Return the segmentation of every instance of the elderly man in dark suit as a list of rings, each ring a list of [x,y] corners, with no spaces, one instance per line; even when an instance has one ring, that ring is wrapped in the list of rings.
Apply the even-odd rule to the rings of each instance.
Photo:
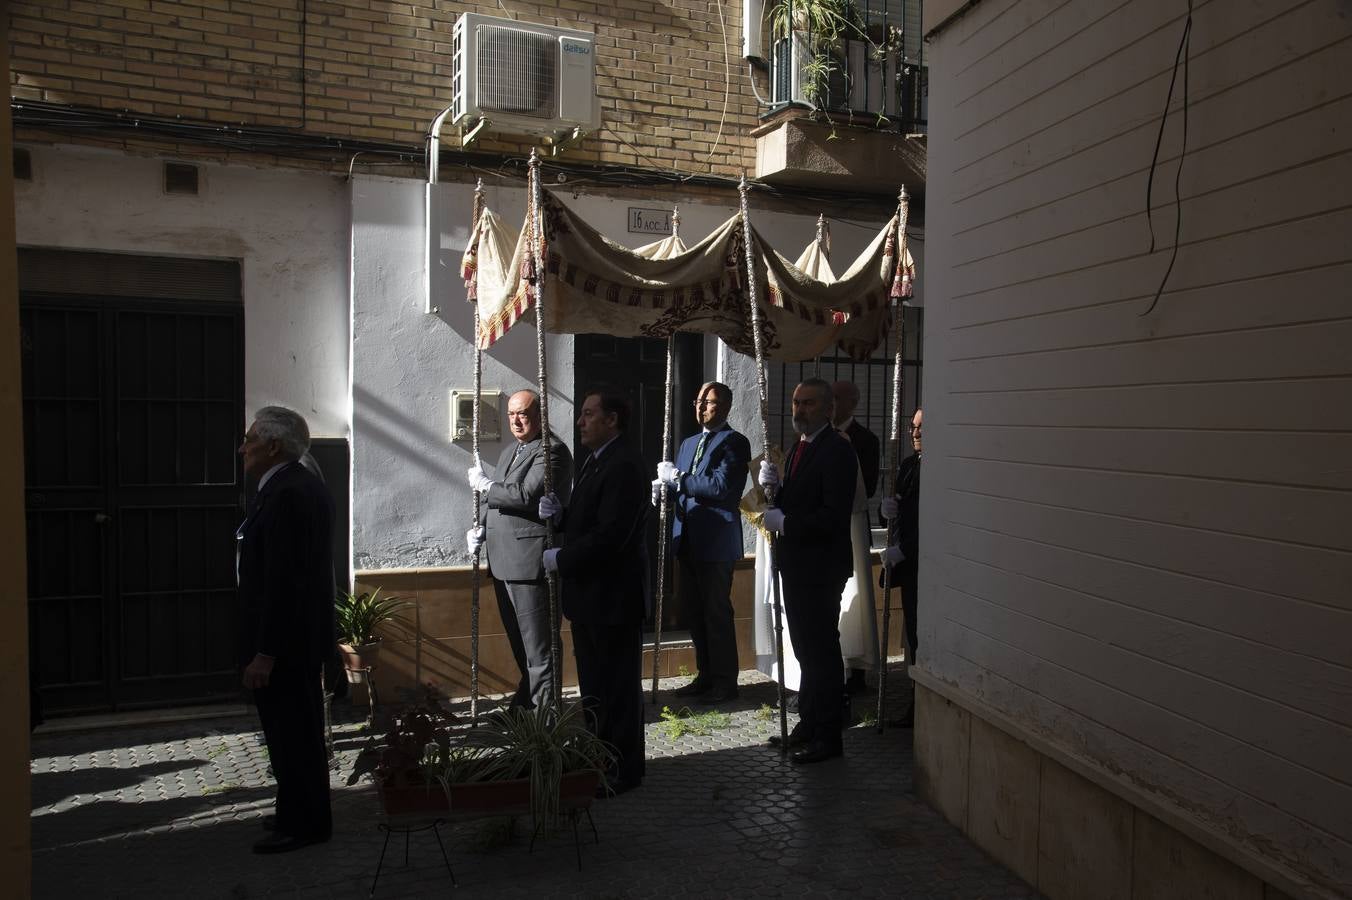
[[[659,462],[653,488],[654,500],[663,486],[671,492],[675,510],[672,532],[673,552],[679,566],[678,598],[694,644],[698,672],[693,681],[675,691],[677,696],[694,696],[707,706],[737,698],[738,654],[730,594],[735,563],[745,555],[738,504],[746,481],[750,449],[748,439],[726,424],[732,403],[732,390],[722,383],[710,382],[702,386],[694,407],[703,431],[684,440],[674,461]]]
[[[619,762],[609,775],[612,787],[618,794],[638,786],[645,772],[641,689],[642,623],[647,606],[648,558],[644,540],[650,486],[640,454],[624,439],[630,416],[629,400],[612,389],[602,387],[587,391],[577,421],[581,443],[589,452],[578,467],[567,508],[553,495],[545,495],[540,504],[539,517],[557,519],[560,546],[543,552],[543,566],[561,576],[561,605],[570,622],[580,691],[595,733],[616,748]]]
[[[277,787],[276,814],[264,821],[273,833],[253,846],[256,853],[282,853],[329,840],[332,826],[327,752],[325,747],[321,668],[335,645],[334,601],[335,591],[332,551],[333,505],[323,483],[298,462],[310,446],[308,426],[299,414],[282,407],[260,408],[240,447],[246,476],[257,481],[257,493],[236,535],[238,591],[241,604],[243,683],[254,694]]]
[[[546,456],[542,441],[539,394],[532,390],[520,390],[509,398],[507,412],[509,429],[516,441],[503,450],[495,470],[496,479],[488,477],[477,464],[467,472],[471,488],[482,493],[485,501],[480,525],[467,532],[469,553],[485,543],[499,611],[521,677],[510,705],[521,707],[548,704],[553,685],[552,640],[548,588],[542,565],[546,527],[538,515],[538,504],[544,493]],[[549,464],[556,492],[567,502],[572,461],[567,447],[551,433]]]
[[[849,442],[829,425],[833,401],[830,383],[814,378],[799,383],[792,394],[793,426],[800,438],[786,454],[783,475],[773,463],[763,461],[759,478],[763,487],[775,491],[775,506],[766,510],[764,525],[779,536],[777,556],[792,647],[801,668],[799,700],[800,721],[790,735],[790,743],[801,747],[792,757],[794,763],[807,764],[820,762],[841,755],[844,712],[841,696],[844,671],[838,627],[841,593],[853,570],[850,524],[859,463]]]

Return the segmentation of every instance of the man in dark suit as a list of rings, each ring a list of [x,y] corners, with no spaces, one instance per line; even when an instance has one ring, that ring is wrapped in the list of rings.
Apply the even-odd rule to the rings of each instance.
[[[879,480],[881,460],[881,447],[879,438],[869,429],[853,418],[861,396],[856,383],[841,380],[833,383],[832,390],[835,405],[832,419],[834,427],[848,437],[857,455],[865,486],[865,494],[870,499],[875,495]]]
[[[888,524],[888,544],[883,553],[884,564],[890,567],[891,584],[900,588],[907,645],[905,653],[907,669],[913,665],[918,651],[918,548],[922,410],[918,408],[913,417],[910,432],[914,453],[900,463],[896,480],[896,495],[882,500],[881,511]],[[914,720],[914,705],[894,724],[900,727],[912,727]]]
[[[244,688],[253,690],[277,787],[276,814],[264,821],[273,834],[253,845],[256,853],[282,853],[329,840],[331,833],[328,762],[325,744],[321,670],[335,643],[332,501],[322,482],[298,462],[310,447],[308,425],[298,413],[282,407],[260,408],[240,447],[245,473],[257,482],[257,493],[237,533],[237,577],[242,616],[241,652]]]
[[[618,794],[638,786],[644,773],[643,717],[641,692],[642,624],[647,606],[648,558],[644,540],[650,488],[642,458],[624,438],[631,412],[627,398],[607,387],[587,391],[577,420],[581,445],[589,451],[578,467],[566,510],[555,495],[545,495],[539,506],[540,518],[556,518],[560,546],[543,552],[543,567],[559,574],[562,609],[570,622],[580,690],[594,733],[615,747],[619,758],[609,780]]]
[[[670,491],[676,509],[672,530],[673,552],[679,566],[678,598],[695,647],[697,671],[695,679],[675,692],[677,696],[698,696],[702,703],[711,705],[737,698],[738,654],[730,594],[735,563],[745,555],[738,504],[745,484],[750,453],[749,440],[726,424],[732,401],[732,390],[722,383],[710,382],[702,386],[695,404],[696,419],[704,428],[681,443],[675,462],[661,461],[652,487],[655,500],[663,487]]]
[[[802,746],[791,758],[801,764],[820,762],[841,755],[844,714],[841,693],[844,671],[838,628],[841,593],[853,570],[850,523],[857,478],[857,459],[850,443],[829,425],[833,401],[830,383],[814,378],[799,383],[792,395],[793,426],[800,438],[786,454],[783,476],[772,462],[762,462],[759,482],[775,494],[775,506],[766,511],[763,524],[778,536],[777,556],[792,647],[801,668],[799,700],[800,721],[790,735],[790,743]]]
[[[881,448],[879,438],[869,429],[853,418],[860,399],[860,391],[853,381],[838,380],[831,385],[834,399],[833,426],[849,439],[858,459],[867,498],[871,499],[877,491],[880,472]],[[860,694],[866,689],[865,670],[861,668],[851,668],[846,685],[847,694]],[[872,515],[866,512],[864,517],[868,518]]]
[[[510,705],[524,707],[548,704],[553,683],[552,640],[548,588],[541,562],[547,528],[538,516],[538,504],[544,493],[546,458],[541,435],[539,395],[531,389],[512,394],[507,407],[508,424],[515,441],[503,450],[495,470],[496,480],[489,478],[477,464],[468,471],[469,486],[483,495],[484,506],[480,525],[467,532],[469,553],[485,542],[499,610],[521,678]],[[568,448],[551,432],[550,461],[554,490],[567,503],[572,462]]]

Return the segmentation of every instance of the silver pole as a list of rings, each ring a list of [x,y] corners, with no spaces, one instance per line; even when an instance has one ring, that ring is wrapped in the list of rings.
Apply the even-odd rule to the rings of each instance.
[[[892,314],[897,326],[897,346],[894,363],[892,415],[889,450],[888,467],[884,474],[884,484],[891,481],[891,492],[884,491],[883,496],[889,496],[895,492],[900,437],[901,419],[903,412],[903,364],[905,341],[904,319],[901,297],[892,296]],[[891,566],[883,565],[883,604],[878,691],[876,705],[877,731],[880,735],[885,728],[884,711],[886,696],[887,670],[892,585]],[[909,211],[909,197],[904,185],[899,192],[898,225],[898,266],[904,273],[907,253],[907,227]],[[890,522],[888,530],[889,542],[895,531],[895,522]]]
[[[749,214],[747,178],[743,174],[739,187],[740,213],[742,222],[748,283],[747,288],[749,312],[756,363],[763,449],[768,460],[770,450],[768,395],[760,312],[757,299],[755,270]],[[783,645],[783,618],[776,535],[769,536],[770,560],[770,574],[772,583],[778,694],[780,717],[780,750],[785,754],[789,751]],[[767,489],[767,498],[773,507],[774,501],[773,492]]]

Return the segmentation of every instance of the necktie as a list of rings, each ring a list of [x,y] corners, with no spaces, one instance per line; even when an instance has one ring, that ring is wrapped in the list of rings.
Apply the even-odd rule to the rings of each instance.
[[[789,476],[791,477],[795,474],[802,456],[804,455],[807,444],[806,438],[800,438],[800,440],[796,445],[793,452],[793,457],[790,463],[789,470]]]
[[[691,468],[692,471],[697,468],[704,454],[710,432],[706,431],[701,437],[698,443],[695,451]]]

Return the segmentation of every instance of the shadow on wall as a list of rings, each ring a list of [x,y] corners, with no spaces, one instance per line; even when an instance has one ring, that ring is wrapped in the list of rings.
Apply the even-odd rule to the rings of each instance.
[[[449,455],[439,454],[434,456],[417,452],[418,448],[445,444],[445,435],[410,418],[403,412],[364,388],[353,385],[354,431],[363,440],[369,440],[389,451],[401,463],[416,465],[435,478],[448,481],[458,478],[463,481],[463,468],[452,466]]]
[[[484,390],[499,389],[506,397],[523,387],[538,388],[538,348],[533,312],[515,325],[487,351],[483,351],[486,364],[489,359],[497,366],[505,367],[515,379],[485,372]],[[437,317],[446,324],[464,341],[467,354],[474,351],[473,305],[462,297],[438,307]],[[567,384],[552,385],[549,398],[551,405],[571,402],[568,392],[572,390],[571,377]],[[549,346],[551,372],[558,372],[557,343],[554,339]],[[570,433],[570,428],[560,428],[561,422],[551,421],[551,427],[557,433]],[[466,387],[470,380],[466,377]]]

